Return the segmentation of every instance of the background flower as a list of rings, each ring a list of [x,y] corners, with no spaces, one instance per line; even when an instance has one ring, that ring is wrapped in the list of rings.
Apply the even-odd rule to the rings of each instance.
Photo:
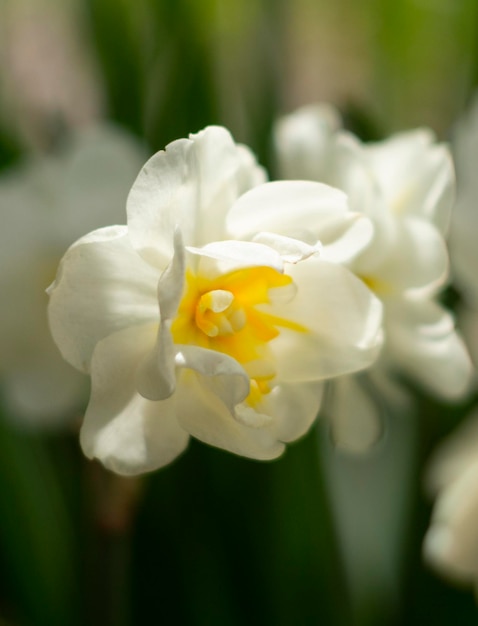
[[[46,318],[46,288],[54,276],[56,264],[63,249],[87,228],[92,228],[120,219],[128,188],[138,171],[143,157],[143,150],[134,139],[114,127],[105,125],[74,133],[52,155],[31,157],[22,164],[6,172],[0,182],[0,203],[3,219],[0,250],[0,283],[2,294],[0,329],[0,372],[6,401],[12,416],[31,426],[46,426],[60,423],[83,406],[86,392],[86,380],[63,361],[51,339]]]
[[[373,382],[373,388],[393,402],[406,402],[406,397],[398,385],[398,376],[404,376],[442,398],[452,400],[461,397],[467,390],[471,369],[466,349],[455,331],[451,316],[438,302],[439,289],[444,286],[448,271],[448,256],[444,238],[452,209],[454,176],[450,157],[445,146],[436,144],[430,131],[418,130],[396,135],[382,142],[363,144],[351,134],[339,128],[338,114],[326,104],[303,108],[277,122],[275,141],[280,174],[284,177],[311,178],[331,184],[347,192],[352,210],[366,215],[374,224],[374,234],[370,244],[347,264],[383,302],[385,309],[385,342],[380,359],[367,375]],[[360,448],[366,439],[372,439],[381,431],[365,388],[359,389],[361,381],[337,381],[328,404],[337,442]]]

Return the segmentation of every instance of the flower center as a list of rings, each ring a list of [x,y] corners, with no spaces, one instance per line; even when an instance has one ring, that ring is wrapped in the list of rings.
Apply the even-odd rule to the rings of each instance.
[[[186,272],[186,283],[184,293],[171,329],[175,344],[191,344],[225,353],[237,360],[244,368],[250,377],[251,389],[247,402],[254,405],[260,402],[263,395],[271,391],[271,382],[276,375],[268,343],[279,335],[279,328],[285,328],[299,332],[307,331],[302,325],[261,310],[258,305],[266,305],[271,303],[270,290],[282,289],[292,285],[292,278],[269,267],[255,267],[239,270],[211,279],[195,274],[190,271]]]

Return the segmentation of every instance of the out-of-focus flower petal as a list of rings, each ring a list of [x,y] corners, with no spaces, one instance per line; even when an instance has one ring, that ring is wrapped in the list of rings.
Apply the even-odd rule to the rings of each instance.
[[[383,142],[367,145],[367,154],[378,182],[385,195],[386,201],[395,215],[411,215],[420,216],[436,226],[442,234],[447,230],[454,199],[454,169],[449,151],[444,145],[434,144],[434,134],[427,129],[419,129],[395,135]]]
[[[388,344],[394,355],[394,361],[406,372],[435,394],[446,399],[452,399],[462,396],[467,390],[471,381],[472,365],[464,343],[454,330],[453,320],[448,312],[433,301],[415,301],[410,299],[387,303],[387,312],[386,329]]]
[[[341,127],[341,120],[336,110],[327,104],[318,104],[302,107],[293,113],[278,120],[274,132],[275,147],[280,175],[283,179],[300,180],[321,180],[328,183],[333,173],[331,171],[330,155],[335,139],[335,132]]]

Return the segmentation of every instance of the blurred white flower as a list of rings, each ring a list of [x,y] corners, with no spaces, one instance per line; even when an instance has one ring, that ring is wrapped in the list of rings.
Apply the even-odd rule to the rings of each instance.
[[[210,127],[186,139],[177,140],[148,160],[133,186],[127,204],[127,226],[114,226],[95,231],[76,242],[65,254],[50,293],[49,318],[54,338],[67,361],[92,376],[92,394],[80,435],[85,455],[98,458],[105,466],[121,474],[138,474],[168,464],[185,449],[190,435],[212,445],[253,459],[271,459],[283,453],[284,445],[305,433],[317,414],[321,396],[321,380],[368,366],[375,359],[381,340],[381,304],[359,280],[345,268],[322,258],[317,237],[308,240],[304,233],[311,225],[317,232],[347,237],[353,226],[343,192],[312,182],[265,183],[265,174],[246,147],[236,145],[225,128]],[[365,238],[360,230],[356,243]]]
[[[394,377],[398,374],[409,378],[440,398],[450,400],[461,397],[468,389],[471,367],[465,346],[455,331],[452,316],[436,301],[439,290],[446,282],[448,271],[448,256],[444,237],[450,217],[454,194],[454,172],[447,146],[436,144],[431,131],[421,129],[399,134],[379,143],[362,144],[355,136],[341,129],[337,113],[328,106],[318,105],[304,108],[278,121],[275,138],[280,173],[283,178],[306,178],[324,182],[344,190],[348,195],[351,209],[369,217],[374,226],[374,234],[370,244],[347,264],[384,303],[385,344],[380,358],[367,375],[373,382],[373,389],[393,398],[393,404],[407,399]],[[339,381],[332,391],[329,407],[334,420],[338,442],[358,448],[377,435],[379,428],[367,390],[361,388],[362,381],[355,379]]]
[[[144,153],[133,139],[113,127],[98,126],[72,136],[56,155],[32,157],[21,165],[6,172],[0,180],[0,208],[2,216],[2,228],[0,234],[0,288],[2,295],[0,314],[0,380],[3,386],[3,394],[11,415],[25,424],[42,426],[58,424],[85,404],[87,380],[62,360],[50,336],[46,313],[47,298],[45,290],[52,280],[62,251],[83,232],[120,219],[129,188],[144,160]]]
[[[473,584],[478,592],[478,413],[476,406],[471,415],[438,449],[431,460],[427,480],[430,492],[437,497],[430,526],[425,538],[424,547],[425,558],[442,573],[458,581]],[[478,256],[475,236],[478,231],[478,182],[476,178],[476,160],[478,156],[478,101],[475,97],[469,112],[457,125],[453,138],[453,145],[457,176],[457,201],[452,220],[450,241],[452,268],[455,282],[463,299],[459,312],[459,321],[462,328],[475,365],[475,386],[478,361]]]
[[[477,530],[478,516],[478,412],[474,412],[441,446],[435,453],[431,461],[427,478],[428,488],[431,493],[438,496],[435,504],[431,521],[424,542],[424,555],[426,560],[439,571],[457,582],[474,584],[478,592],[478,534]]]

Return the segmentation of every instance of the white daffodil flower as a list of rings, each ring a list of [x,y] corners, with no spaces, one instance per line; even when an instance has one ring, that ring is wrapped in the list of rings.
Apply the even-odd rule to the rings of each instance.
[[[338,115],[324,104],[304,108],[278,121],[275,131],[275,142],[280,173],[283,178],[306,178],[330,184],[347,192],[351,210],[366,215],[374,224],[374,235],[369,245],[348,262],[348,266],[383,301],[385,341],[380,360],[366,375],[373,380],[373,388],[388,396],[392,394],[394,404],[406,401],[406,396],[393,378],[397,374],[406,376],[440,398],[450,400],[461,397],[468,388],[471,366],[465,346],[455,331],[452,317],[437,301],[437,294],[446,281],[448,273],[448,255],[444,237],[446,232],[454,197],[454,173],[448,149],[444,145],[436,144],[432,133],[424,129],[401,133],[379,143],[363,144],[353,135],[340,129]],[[339,381],[331,393],[330,412],[341,432],[335,434],[343,445],[361,448],[369,432],[372,439],[379,431],[369,395],[358,378],[350,381]],[[363,422],[359,425],[353,423],[358,419]]]
[[[431,460],[427,478],[427,486],[432,495],[437,496],[429,528],[425,536],[423,549],[425,560],[444,575],[458,582],[474,585],[478,592],[478,535],[477,531],[478,513],[478,414],[476,411],[437,450]]]
[[[119,209],[144,159],[143,152],[133,139],[113,127],[99,126],[74,134],[57,154],[33,157],[21,165],[6,172],[0,180],[0,205],[2,216],[2,228],[0,232],[0,289],[3,297],[0,312],[0,380],[9,415],[19,424],[40,428],[59,425],[84,406],[87,395],[87,379],[64,362],[51,339],[46,314],[47,297],[44,291],[53,279],[62,251],[87,229],[95,228],[120,219]]]
[[[322,379],[367,367],[376,357],[381,345],[381,304],[359,280],[341,265],[322,259],[320,243],[309,233],[324,231],[332,248],[332,231],[346,237],[355,226],[349,215],[345,193],[314,182],[265,183],[265,175],[247,148],[236,144],[224,127],[210,127],[188,138],[174,141],[147,162],[133,186],[127,202],[127,226],[113,226],[95,231],[76,242],[65,254],[50,293],[49,316],[52,335],[66,360],[92,377],[92,391],[80,438],[84,453],[119,474],[132,475],[165,466],[185,449],[190,435],[231,452],[256,459],[272,459],[283,453],[284,445],[305,433],[318,413]],[[370,228],[356,230],[355,247],[369,238]]]

